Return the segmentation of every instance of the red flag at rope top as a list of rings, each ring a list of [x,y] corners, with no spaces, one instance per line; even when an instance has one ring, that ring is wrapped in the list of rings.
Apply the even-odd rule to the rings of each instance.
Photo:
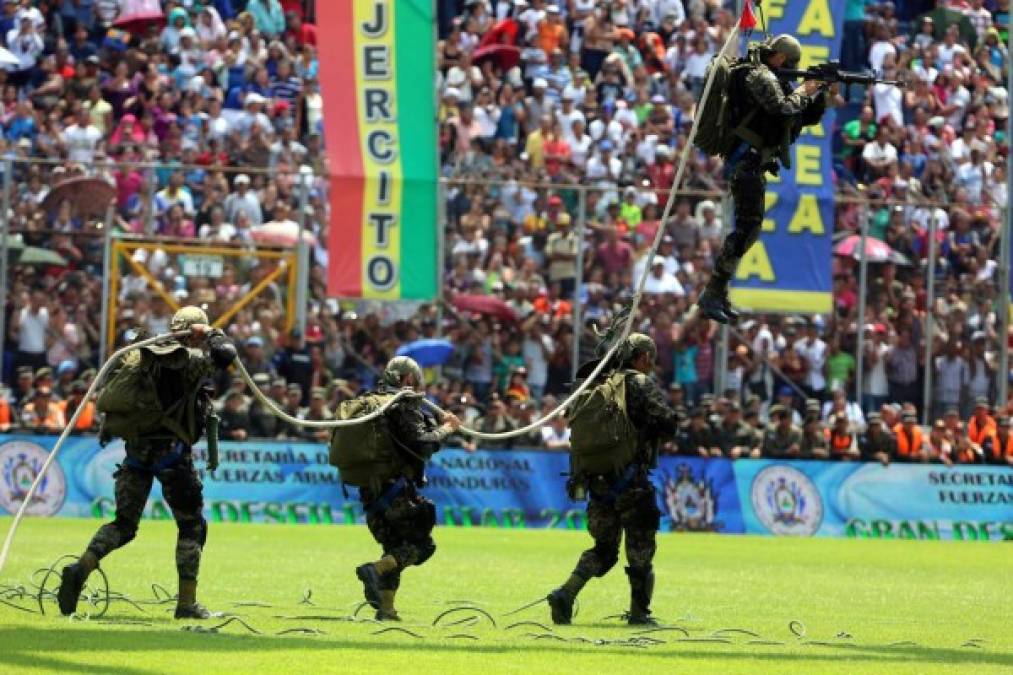
[[[745,0],[742,14],[739,21],[739,28],[743,31],[751,31],[757,25],[757,21],[753,11],[751,0]]]

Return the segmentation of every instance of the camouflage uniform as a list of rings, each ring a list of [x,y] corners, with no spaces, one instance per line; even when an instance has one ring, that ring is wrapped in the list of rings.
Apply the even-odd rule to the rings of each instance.
[[[763,442],[762,453],[763,457],[780,458],[790,457],[788,450],[793,446],[797,446],[800,452],[803,445],[803,433],[796,425],[789,426],[786,430],[782,430],[778,425],[770,425],[766,431]]]
[[[569,603],[588,579],[604,576],[618,562],[621,539],[625,533],[625,548],[628,565],[626,569],[631,588],[631,622],[649,622],[649,606],[654,584],[652,563],[656,550],[656,533],[661,521],[655,489],[649,478],[649,472],[655,463],[659,442],[674,437],[678,431],[676,412],[668,406],[667,398],[652,378],[639,372],[626,375],[626,410],[638,435],[637,450],[638,459],[626,471],[589,478],[587,515],[589,532],[595,544],[582,553],[569,581],[550,595],[549,600],[553,608],[553,619],[559,623],[569,622],[569,616],[560,622],[554,602],[559,602],[558,594],[563,591],[569,594]]]
[[[161,483],[164,497],[172,512],[178,528],[176,561],[179,578],[183,580],[196,580],[203,546],[207,536],[207,523],[203,516],[202,484],[194,467],[190,445],[174,437],[165,429],[165,433],[150,437],[125,439],[126,458],[114,474],[116,507],[115,519],[100,528],[87,548],[99,560],[134,539],[154,478]],[[213,376],[217,368],[228,367],[235,355],[235,348],[222,332],[216,330],[208,335],[208,353],[194,349],[189,349],[190,367],[187,376],[189,380],[202,373],[204,379]],[[165,407],[185,395],[183,389],[187,384],[177,370],[161,369],[157,384],[158,394]],[[199,409],[210,405],[209,399],[200,394],[195,401]],[[203,420],[203,409],[195,414],[198,420]]]
[[[424,484],[424,464],[437,451],[449,432],[437,426],[435,420],[422,409],[422,404],[417,401],[402,399],[387,411],[385,418],[396,445],[400,450],[404,461],[402,478],[387,481],[377,488],[360,487],[360,497],[367,514],[367,526],[374,538],[382,547],[384,555],[392,556],[396,562],[396,568],[380,575],[379,589],[395,591],[399,586],[401,572],[408,566],[421,565],[434,554],[436,546],[431,534],[436,522],[435,504],[417,493],[416,486]],[[400,389],[381,385],[377,393],[392,395],[397,394]]]
[[[789,147],[798,137],[803,127],[818,123],[826,109],[826,97],[822,92],[811,98],[801,89],[793,91],[790,84],[779,79],[758,54],[738,86],[733,86],[732,97],[738,99],[739,123],[736,133],[743,142],[731,156],[724,158],[731,167],[730,190],[734,205],[734,230],[725,238],[716,260],[713,274],[701,301],[701,308],[710,319],[722,320],[708,310],[713,307],[709,302],[727,303],[727,289],[741,259],[759,237],[765,208],[766,171],[778,172],[777,159],[786,168],[790,168]],[[725,303],[723,312],[729,319],[738,315]]]

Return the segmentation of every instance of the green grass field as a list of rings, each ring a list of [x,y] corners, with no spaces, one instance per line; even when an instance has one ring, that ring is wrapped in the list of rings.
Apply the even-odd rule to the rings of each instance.
[[[0,672],[142,673],[197,672],[376,672],[396,673],[591,672],[841,672],[1012,672],[1013,652],[1009,607],[1013,592],[1013,558],[1007,545],[942,542],[807,540],[706,535],[660,536],[654,612],[665,625],[684,628],[648,634],[659,642],[630,643],[634,630],[609,617],[626,609],[629,594],[621,567],[586,587],[573,627],[552,627],[544,604],[511,616],[503,615],[544,594],[566,577],[589,538],[583,532],[437,529],[438,552],[426,566],[406,571],[398,599],[404,627],[420,638],[373,623],[368,607],[356,621],[282,617],[348,617],[362,598],[353,565],[376,556],[377,550],[364,527],[213,525],[205,557],[200,598],[213,609],[238,614],[259,636],[234,621],[213,634],[184,631],[163,605],[114,602],[103,619],[71,620],[59,616],[54,603],[47,603],[45,616],[0,605]],[[173,524],[145,522],[137,539],[105,562],[112,590],[138,601],[154,600],[152,582],[175,592]],[[29,520],[22,527],[3,580],[7,584],[27,583],[32,573],[64,553],[81,551],[98,522],[83,520]],[[471,610],[454,612],[432,625],[438,614],[467,600],[495,616],[496,624]],[[801,639],[788,630],[793,620],[805,626]],[[6,594],[17,605],[34,608],[35,602]],[[549,630],[532,625],[510,626],[519,621],[541,621]],[[319,630],[319,634],[278,632],[295,628]],[[311,604],[300,603],[309,588]],[[4,533],[11,520],[0,519]],[[235,606],[253,602],[271,606]]]

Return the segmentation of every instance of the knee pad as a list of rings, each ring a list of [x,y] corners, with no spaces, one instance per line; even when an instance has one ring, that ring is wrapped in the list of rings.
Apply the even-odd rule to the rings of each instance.
[[[415,563],[415,565],[421,565],[433,556],[436,550],[435,542],[430,538],[429,540],[421,543],[416,546],[417,552]]]
[[[120,539],[119,545],[124,546],[135,538],[138,528],[138,523],[117,517],[112,524],[118,532]]]
[[[619,553],[618,548],[608,547],[596,544],[594,550],[598,559],[599,565],[596,576],[602,577],[606,574],[617,564],[619,557]]]

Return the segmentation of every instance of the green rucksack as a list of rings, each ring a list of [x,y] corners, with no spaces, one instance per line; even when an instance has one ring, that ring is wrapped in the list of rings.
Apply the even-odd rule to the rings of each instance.
[[[744,70],[750,66],[750,60],[720,53],[713,58],[706,71],[704,81],[713,76],[713,81],[706,102],[695,112],[699,120],[694,144],[708,155],[728,157],[743,140],[735,133],[739,123],[735,118],[732,96],[733,82],[744,74]]]
[[[96,409],[104,415],[100,435],[104,440],[116,437],[132,439],[169,430],[180,440],[191,445],[199,440],[203,427],[203,420],[198,419],[196,402],[201,381],[208,374],[204,358],[193,358],[188,348],[178,343],[132,350],[125,354],[108,377],[96,401]],[[184,380],[184,395],[168,408],[163,408],[157,392],[158,377],[162,369],[179,370]]]
[[[584,391],[568,409],[567,416],[570,428],[571,467],[574,474],[594,475],[621,471],[637,458],[638,435],[627,413],[626,404],[626,377],[637,372],[630,370],[621,370],[613,373],[603,382]]]
[[[329,448],[329,463],[338,469],[343,483],[357,487],[375,487],[387,480],[396,478],[402,475],[403,462],[398,454],[385,417],[381,416],[368,422],[334,429],[331,438]],[[395,395],[381,394],[372,393],[341,402],[336,414],[339,420],[352,420],[368,415],[381,407]]]

